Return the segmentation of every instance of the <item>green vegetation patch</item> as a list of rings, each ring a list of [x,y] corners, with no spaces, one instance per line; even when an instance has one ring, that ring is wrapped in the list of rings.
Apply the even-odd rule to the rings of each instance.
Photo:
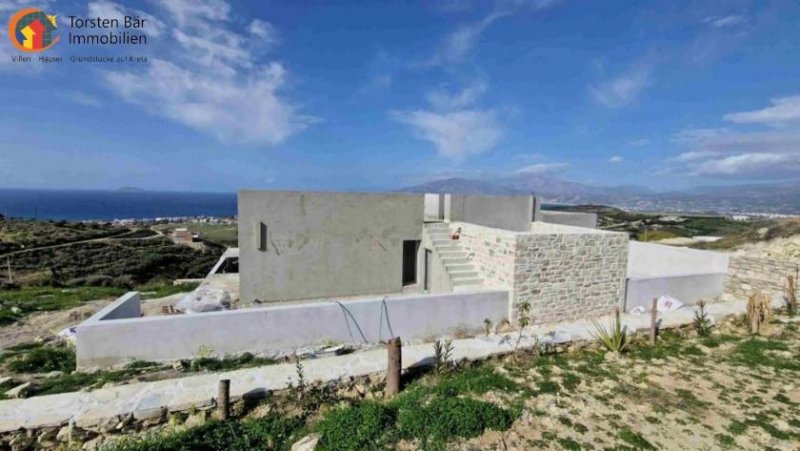
[[[335,410],[329,413],[319,424],[317,429],[321,435],[321,439],[317,447],[320,451],[376,449],[381,449],[397,440],[395,425],[395,410],[376,402],[365,402],[358,405]]]
[[[0,326],[11,324],[24,317],[34,312],[51,311],[73,308],[92,300],[116,298],[125,292],[123,288],[101,287],[83,287],[70,289],[46,287],[35,287],[15,290],[0,290]]]
[[[303,420],[297,417],[283,417],[275,415],[262,418],[239,422],[233,421],[213,421],[197,427],[173,434],[152,434],[137,438],[124,439],[103,449],[109,451],[214,451],[223,450],[234,451],[267,450],[288,450],[292,443],[299,438],[304,424]]]
[[[777,369],[784,370],[800,371],[800,362],[797,358],[785,357],[770,351],[789,352],[789,347],[785,342],[772,340],[765,340],[753,338],[741,342],[732,350],[730,360],[734,363],[750,367],[765,366]]]

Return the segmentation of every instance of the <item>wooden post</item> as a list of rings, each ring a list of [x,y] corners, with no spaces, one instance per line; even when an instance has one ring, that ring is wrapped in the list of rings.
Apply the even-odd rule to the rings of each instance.
[[[621,315],[619,306],[616,306],[614,310],[615,320],[615,324],[620,326],[621,328],[621,320],[620,315]]]
[[[219,381],[217,404],[219,416],[221,420],[225,420],[229,419],[230,415],[230,380],[224,379]]]
[[[387,357],[388,355],[386,386],[385,392],[386,398],[391,398],[400,392],[400,380],[402,361],[401,341],[399,337],[391,338],[387,343]]]
[[[650,344],[655,346],[657,338],[657,298],[653,298],[652,302],[651,311],[650,339]]]

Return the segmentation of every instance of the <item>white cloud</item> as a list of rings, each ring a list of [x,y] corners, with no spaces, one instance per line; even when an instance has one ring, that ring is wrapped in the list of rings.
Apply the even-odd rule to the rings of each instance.
[[[393,113],[394,119],[412,126],[420,138],[430,141],[435,145],[442,156],[458,159],[486,152],[497,144],[502,135],[501,129],[497,121],[496,115],[494,111],[464,110],[449,112],[437,112],[421,110],[398,112]]]
[[[441,156],[458,159],[483,153],[494,147],[502,136],[502,129],[498,121],[497,114],[494,110],[483,110],[473,107],[473,104],[486,89],[485,85],[479,82],[468,86],[458,93],[432,92],[427,95],[427,99],[433,108],[426,110],[398,111],[390,113],[395,120],[410,125],[421,139],[433,142]]]
[[[260,39],[261,42],[271,46],[276,44],[278,41],[278,34],[273,25],[268,22],[258,19],[254,19],[248,27],[248,32]]]
[[[735,175],[761,173],[775,171],[778,169],[785,170],[786,168],[776,168],[776,165],[784,165],[788,164],[793,165],[795,170],[800,168],[800,155],[794,154],[750,153],[746,153],[718,158],[709,159],[701,162],[694,170],[694,174],[721,175]]]
[[[672,140],[685,148],[680,154],[669,160],[677,165],[671,172],[707,176],[758,179],[768,180],[777,177],[800,177],[800,132],[740,132],[723,129],[695,129],[681,132],[677,138]]]
[[[453,94],[441,91],[430,92],[426,97],[429,103],[435,108],[443,110],[450,110],[463,108],[472,104],[485,92],[487,88],[485,83],[481,82],[475,82],[466,87],[460,92]]]
[[[726,16],[713,16],[707,17],[702,21],[706,23],[715,28],[725,28],[734,27],[738,25],[742,24],[746,22],[746,17],[743,15],[728,15]]]
[[[88,17],[98,17],[112,19],[116,19],[122,22],[125,16],[139,16],[145,20],[144,26],[141,30],[146,34],[150,36],[157,37],[161,35],[165,26],[163,22],[152,15],[139,10],[126,8],[124,6],[108,0],[99,0],[88,3]]]
[[[515,174],[520,175],[539,175],[563,172],[570,167],[569,163],[563,162],[553,162],[551,163],[538,163],[521,168],[515,171]]]
[[[224,0],[160,0],[162,5],[175,19],[181,26],[192,25],[201,25],[208,28],[216,21],[228,21],[230,12],[230,5]]]
[[[615,77],[603,81],[590,87],[589,90],[591,97],[597,102],[604,106],[611,108],[616,108],[625,106],[637,100],[643,91],[651,82],[651,71],[649,66],[639,64],[632,67]]]
[[[165,54],[152,57],[144,69],[111,71],[105,72],[103,76],[110,89],[122,99],[154,115],[159,115],[215,136],[223,142],[253,144],[277,144],[315,122],[315,118],[299,113],[298,107],[288,100],[283,92],[286,86],[288,74],[283,65],[276,61],[262,63],[252,52],[250,44],[254,35],[265,30],[265,22],[256,25],[257,32],[244,35],[227,29],[231,7],[223,0],[190,1],[186,0],[163,0],[162,5],[170,13],[163,16],[171,30],[171,36],[179,45]]]
[[[761,124],[771,126],[780,126],[800,123],[800,95],[782,97],[770,100],[773,105],[759,110],[726,114],[723,118],[724,120],[736,123],[750,123]]]
[[[508,0],[496,2],[494,10],[480,20],[472,23],[463,24],[445,38],[427,64],[435,65],[442,64],[455,64],[465,61],[477,44],[482,33],[491,25],[498,20],[512,15],[523,9],[529,9],[535,11],[541,11],[552,7],[561,2],[561,0]]]
[[[613,156],[609,158],[609,162],[614,163],[619,163],[625,160],[620,156]]]

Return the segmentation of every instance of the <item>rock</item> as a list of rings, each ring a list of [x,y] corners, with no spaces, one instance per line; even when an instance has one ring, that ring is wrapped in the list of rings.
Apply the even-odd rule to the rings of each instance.
[[[54,378],[56,378],[64,375],[65,374],[61,371],[51,371],[51,372],[44,374],[44,377],[49,379]]]
[[[5,392],[5,396],[9,398],[25,398],[30,392],[34,388],[32,382],[26,382],[9,390]]]
[[[291,446],[291,451],[313,451],[315,448],[321,437],[320,434],[313,433],[306,436]]]
[[[13,306],[15,307],[11,307],[10,311],[11,309],[12,314],[17,315],[21,313],[21,309],[19,307]]]
[[[230,308],[230,296],[227,291],[222,289],[208,286],[201,286],[191,293],[187,294],[179,301],[175,305],[175,310],[185,313],[198,313],[228,309]]]
[[[204,424],[207,420],[208,416],[206,411],[200,411],[196,413],[188,416],[183,425],[188,428],[196,427]]]
[[[13,386],[15,382],[13,378],[9,376],[4,376],[6,377],[0,377],[0,388],[12,387]]]

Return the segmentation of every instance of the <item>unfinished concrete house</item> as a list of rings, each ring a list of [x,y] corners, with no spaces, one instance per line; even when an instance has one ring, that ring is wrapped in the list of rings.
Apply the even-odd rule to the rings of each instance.
[[[595,229],[596,215],[542,211],[535,196],[490,196],[443,194],[370,194],[257,191],[242,191],[239,195],[239,247],[238,254],[239,302],[234,309],[194,314],[142,317],[138,294],[130,293],[77,327],[77,354],[79,367],[114,366],[134,360],[165,361],[189,358],[202,354],[220,356],[245,352],[281,356],[330,343],[369,345],[398,335],[405,340],[429,340],[448,334],[478,333],[487,321],[493,324],[514,320],[519,303],[530,302],[533,324],[578,320],[608,314],[616,307],[631,308],[660,295],[681,295],[685,303],[720,293],[728,259],[715,254],[648,245],[631,251],[627,234]],[[680,271],[662,263],[682,261]]]

